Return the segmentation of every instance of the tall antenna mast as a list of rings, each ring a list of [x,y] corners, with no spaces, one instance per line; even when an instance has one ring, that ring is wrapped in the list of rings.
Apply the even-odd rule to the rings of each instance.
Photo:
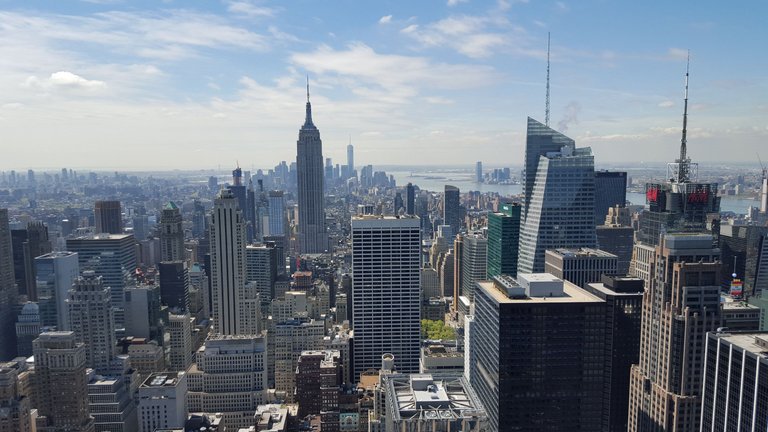
[[[307,88],[307,101],[309,104],[310,100],[310,96],[309,81],[308,75],[306,76]]]
[[[684,106],[683,126],[682,133],[679,164],[678,175],[678,183],[682,183],[689,180],[689,165],[690,161],[687,157],[687,132],[688,88],[689,75],[690,51],[688,51],[686,70],[685,81]]]
[[[547,65],[546,88],[545,115],[545,125],[549,128],[550,120],[550,32],[548,32],[547,49]]]

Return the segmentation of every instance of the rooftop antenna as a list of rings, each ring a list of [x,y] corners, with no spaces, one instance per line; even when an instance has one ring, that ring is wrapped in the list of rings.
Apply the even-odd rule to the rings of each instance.
[[[685,82],[684,105],[683,125],[681,143],[678,176],[678,183],[688,182],[689,178],[689,167],[690,159],[687,158],[687,132],[688,88],[689,75],[690,51],[688,51],[686,69]]]
[[[310,100],[310,95],[309,82],[308,73],[306,77],[307,87],[307,101],[309,104]]]
[[[550,32],[548,32],[547,49],[547,65],[546,88],[545,115],[545,125],[549,128],[550,120]]]

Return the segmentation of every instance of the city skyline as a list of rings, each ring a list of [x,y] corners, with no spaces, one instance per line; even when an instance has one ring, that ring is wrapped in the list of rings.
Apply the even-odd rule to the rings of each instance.
[[[232,159],[266,166],[282,160],[294,160],[295,123],[302,110],[305,75],[311,76],[317,121],[323,125],[326,155],[343,164],[350,136],[359,162],[393,164],[405,160],[451,165],[485,159],[518,166],[523,162],[525,116],[544,121],[547,32],[552,32],[552,127],[573,137],[579,146],[592,146],[599,163],[623,162],[630,151],[641,151],[646,162],[667,162],[677,154],[682,120],[683,78],[687,48],[691,50],[690,157],[699,162],[753,160],[768,132],[763,101],[765,59],[758,56],[763,4],[753,3],[748,16],[726,6],[705,5],[692,11],[678,4],[622,5],[522,1],[483,3],[455,0],[428,3],[344,4],[321,9],[307,7],[304,2],[279,3],[234,1],[199,5],[93,0],[76,3],[7,2],[0,9],[3,65],[0,75],[0,127],[11,151],[0,169],[35,167],[42,152],[63,166],[160,169],[190,169],[232,165]]]

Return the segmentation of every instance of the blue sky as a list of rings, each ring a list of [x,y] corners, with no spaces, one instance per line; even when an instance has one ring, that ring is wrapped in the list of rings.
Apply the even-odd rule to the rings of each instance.
[[[321,129],[325,155],[341,163],[349,136],[356,146],[358,164],[469,164],[481,159],[487,165],[520,164],[523,158],[526,115],[543,120],[547,31],[552,32],[552,68],[551,125],[577,140],[577,145],[593,147],[598,164],[631,161],[664,162],[674,158],[679,146],[686,50],[691,49],[689,154],[697,161],[751,161],[765,145],[768,134],[768,63],[766,52],[768,3],[762,1],[731,3],[710,1],[689,2],[547,1],[244,1],[0,1],[0,169],[74,167],[128,169],[214,168],[240,161],[244,166],[267,167],[295,158],[297,131],[303,121],[306,75],[310,75],[315,124]]]

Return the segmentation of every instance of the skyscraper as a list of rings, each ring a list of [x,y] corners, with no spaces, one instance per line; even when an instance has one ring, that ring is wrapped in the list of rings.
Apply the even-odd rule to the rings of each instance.
[[[609,208],[613,208],[615,206],[624,207],[626,203],[627,172],[613,172],[604,170],[602,171],[595,171],[595,225],[603,225]]]
[[[462,265],[462,272],[461,289],[462,295],[467,297],[472,301],[474,297],[474,292],[476,281],[485,280],[487,275],[487,240],[483,237],[481,233],[471,233],[463,236],[463,247],[461,263]]]
[[[269,205],[268,212],[268,232],[264,235],[275,236],[281,236],[286,235],[286,213],[285,200],[283,191],[270,191],[268,195],[268,201]]]
[[[232,193],[242,214],[243,221],[246,225],[244,229],[246,230],[246,241],[248,242],[252,240],[252,236],[249,236],[249,230],[248,223],[250,222],[249,213],[249,205],[246,187],[243,183],[243,173],[241,168],[238,165],[232,172],[232,184],[227,187]]]
[[[569,144],[558,150],[552,150],[539,157],[536,173],[520,236],[520,255],[518,265],[518,273],[534,273],[544,271],[544,254],[546,249],[589,247],[593,249],[596,245],[596,238],[594,218],[594,158],[589,148],[574,148],[572,140]],[[566,138],[545,127],[552,132],[551,136]]]
[[[585,286],[585,290],[606,302],[604,325],[605,336],[604,340],[605,364],[603,371],[603,401],[602,430],[608,432],[627,432],[627,423],[629,392],[627,391],[629,386],[631,365],[636,363],[639,358],[643,293],[643,281],[637,278],[603,275],[601,283],[592,283]]]
[[[483,169],[481,160],[476,162],[475,171],[475,180],[478,184],[483,182]]]
[[[519,241],[521,221],[521,211],[522,207],[518,204],[502,204],[497,212],[488,214],[487,279],[502,274],[507,274],[516,278],[519,252]]]
[[[94,419],[90,414],[88,399],[86,367],[87,367],[87,357],[85,344],[77,340],[75,333],[67,330],[67,332],[46,332],[33,342],[35,369],[33,379],[36,392],[36,406],[39,415],[37,423],[39,431],[50,431],[94,432]]]
[[[158,263],[160,289],[162,302],[176,313],[183,313],[189,309],[190,300],[189,295],[190,284],[188,271],[186,261],[170,261]]]
[[[570,138],[529,117],[527,120],[527,127],[525,160],[523,176],[523,188],[524,200],[523,204],[524,218],[528,210],[536,181],[541,156],[545,156],[550,152],[560,152],[563,147],[575,148],[575,142]]]
[[[246,289],[246,272],[245,237],[246,223],[233,192],[223,189],[215,200],[209,225],[211,246],[211,278],[214,330],[216,334],[229,335],[258,334],[259,299],[257,293],[249,293]]]
[[[159,225],[161,229],[160,234],[161,256],[161,261],[185,261],[184,232],[182,226],[182,218],[179,207],[174,202],[170,202],[163,208]]]
[[[84,236],[66,239],[67,250],[77,253],[78,261],[80,270],[94,270],[97,276],[102,276],[104,285],[110,287],[112,298],[112,306],[116,309],[115,314],[116,325],[120,326],[124,323],[123,308],[125,286],[132,283],[137,265],[135,240],[132,234],[98,234],[91,236]]]
[[[193,358],[192,329],[192,319],[188,312],[180,315],[174,314],[169,314],[168,323],[167,327],[170,337],[169,367],[171,371],[182,372],[186,371],[192,362]]]
[[[460,200],[460,192],[459,188],[451,185],[445,185],[443,199],[443,224],[450,225],[454,234],[458,234],[461,230],[462,225],[461,221]]]
[[[300,129],[297,144],[297,173],[299,217],[298,225],[299,237],[299,249],[301,253],[323,253],[328,251],[329,247],[325,224],[324,197],[324,172],[323,167],[322,144],[319,131],[312,121],[311,105],[309,99],[309,86],[307,86],[307,98],[305,123]]]
[[[17,356],[22,357],[29,357],[33,355],[32,344],[33,340],[37,338],[41,332],[41,324],[38,304],[33,302],[28,302],[23,307],[17,319],[16,326],[17,350]]]
[[[753,333],[745,332],[708,332],[705,347],[705,370],[702,394],[703,398],[701,417],[701,431],[726,431],[730,430],[753,431],[768,430],[768,374],[768,358],[765,353],[768,349],[768,332]]]
[[[698,431],[701,411],[701,393],[703,373],[703,356],[707,332],[717,329],[721,322],[719,298],[720,286],[720,250],[713,246],[712,234],[673,233],[664,235],[652,258],[652,281],[646,285],[642,309],[641,341],[639,363],[631,366],[628,432],[638,432],[660,430],[673,431]]]
[[[96,233],[121,234],[123,227],[120,201],[112,200],[95,201],[94,213]]]
[[[116,355],[116,342],[114,316],[111,304],[110,288],[104,285],[101,277],[90,271],[84,271],[82,277],[78,277],[74,282],[69,292],[67,303],[70,324],[69,328],[74,332],[78,341],[85,343],[86,365],[102,373],[110,370],[112,362]]]
[[[352,298],[352,326],[355,332],[354,347],[354,380],[359,379],[360,373],[368,369],[380,367],[382,353],[393,353],[398,360],[399,370],[409,373],[415,373],[419,371],[420,345],[420,220],[416,217],[386,217],[365,215],[352,217],[352,259],[353,275]]]
[[[59,330],[69,330],[68,308],[66,302],[68,292],[74,281],[79,275],[78,254],[73,252],[52,252],[35,259],[37,272],[36,279],[42,326],[54,326]]]
[[[478,282],[475,293],[474,318],[469,325],[468,374],[471,383],[488,414],[492,431],[600,431],[602,409],[604,354],[603,344],[605,312],[605,302],[575,285],[548,274],[518,274],[518,282],[506,275],[495,277],[493,281]]]
[[[12,253],[11,231],[9,226],[8,209],[0,209],[0,360],[9,360],[15,357],[16,345],[15,334],[15,315],[14,311],[17,301],[17,293],[14,272]]]
[[[406,184],[406,200],[405,204],[406,214],[411,216],[415,215],[415,186],[411,183]]]
[[[354,148],[351,142],[347,145],[347,172],[351,178],[354,172]]]

